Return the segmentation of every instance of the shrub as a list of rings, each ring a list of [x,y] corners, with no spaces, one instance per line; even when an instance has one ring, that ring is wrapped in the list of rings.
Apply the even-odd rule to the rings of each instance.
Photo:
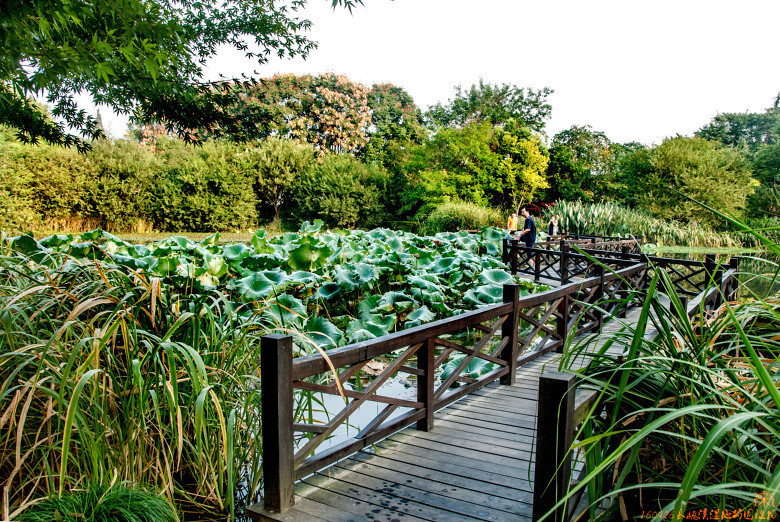
[[[460,201],[450,201],[439,206],[427,217],[422,226],[424,233],[431,234],[438,232],[462,230],[472,230],[488,226],[503,226],[504,218],[500,212],[491,208],[477,205],[473,203]]]
[[[291,190],[290,202],[291,208],[289,214],[282,217],[297,224],[307,220],[320,219],[329,227],[348,227],[371,228],[385,222],[386,212],[382,204],[389,174],[382,168],[372,164],[365,164],[350,156],[326,155],[315,167],[300,176]]]

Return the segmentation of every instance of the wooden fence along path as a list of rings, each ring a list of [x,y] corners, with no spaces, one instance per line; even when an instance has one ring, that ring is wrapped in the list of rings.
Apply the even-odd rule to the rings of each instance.
[[[635,323],[652,264],[673,267],[675,286],[682,295],[696,297],[686,304],[688,313],[717,306],[722,295],[730,295],[736,287],[736,264],[725,272],[712,264],[666,260],[662,263],[637,253],[637,246],[618,240],[556,241],[531,250],[512,241],[505,242],[504,255],[513,273],[546,272],[545,277],[563,284],[542,293],[521,297],[517,285],[504,285],[504,302],[379,338],[293,360],[292,337],[273,335],[262,338],[264,489],[263,503],[248,508],[247,514],[257,520],[309,521],[416,520],[534,520],[550,510],[571,479],[570,439],[581,416],[593,403],[596,393],[575,388],[574,375],[542,371],[556,370],[566,341]],[[329,411],[328,419],[316,418],[310,397],[322,394],[341,396],[341,411]],[[357,433],[334,445],[330,439],[358,413],[373,405],[372,418],[351,431]],[[392,382],[401,375],[415,384],[412,396],[394,396]],[[609,353],[620,355],[624,348],[616,342]],[[565,518],[561,510],[554,519]]]

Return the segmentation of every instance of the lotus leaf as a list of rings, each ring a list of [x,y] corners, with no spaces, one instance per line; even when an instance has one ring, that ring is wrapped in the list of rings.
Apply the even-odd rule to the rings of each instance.
[[[405,328],[411,328],[432,321],[436,318],[435,314],[428,309],[427,306],[423,306],[409,314],[405,323]]]
[[[341,330],[328,320],[322,317],[312,317],[307,320],[306,325],[306,330],[308,337],[322,348],[328,348],[337,346],[343,337]]]

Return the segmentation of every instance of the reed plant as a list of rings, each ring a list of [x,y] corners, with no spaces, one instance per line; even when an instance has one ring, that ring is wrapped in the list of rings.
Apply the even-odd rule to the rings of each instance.
[[[603,415],[593,410],[578,434],[576,448],[585,464],[585,478],[570,490],[561,503],[574,503],[580,494],[586,495],[590,519],[622,518],[721,519],[748,518],[761,521],[776,518],[780,507],[780,375],[777,356],[780,351],[780,297],[754,298],[741,302],[727,302],[711,312],[700,308],[689,317],[666,272],[658,269],[643,296],[643,305],[637,323],[625,323],[619,333],[613,333],[600,350],[593,354],[592,339],[573,345],[561,365],[565,368],[580,355],[589,355],[591,362],[581,373],[584,380],[602,390],[601,403],[607,405]],[[605,351],[616,342],[628,347],[624,357],[607,356]]]
[[[183,514],[192,511],[226,514],[233,511],[236,497],[254,499],[260,488],[262,460],[259,385],[259,336],[269,328],[251,306],[236,307],[222,292],[189,293],[185,279],[181,285],[162,285],[159,279],[104,263],[74,259],[63,254],[28,257],[6,250],[0,253],[0,487],[2,491],[1,519],[15,519],[39,499],[85,489],[91,484],[124,483],[149,485],[175,503]]]
[[[658,219],[642,212],[626,208],[614,203],[584,203],[580,201],[558,201],[546,211],[550,215],[555,214],[559,215],[559,229],[574,234],[583,234],[626,237],[630,235],[638,237],[643,236],[645,242],[661,245],[670,245],[700,247],[723,247],[740,246],[740,241],[729,234],[716,232],[709,228],[695,223],[684,223]]]

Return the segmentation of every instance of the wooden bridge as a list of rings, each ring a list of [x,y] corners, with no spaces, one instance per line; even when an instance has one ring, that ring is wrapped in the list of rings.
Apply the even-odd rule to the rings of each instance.
[[[379,338],[293,360],[292,337],[275,335],[262,338],[264,489],[263,503],[248,508],[247,514],[257,520],[302,521],[535,520],[551,514],[553,520],[564,520],[575,507],[552,509],[568,488],[572,474],[571,444],[575,429],[594,402],[598,392],[576,387],[576,374],[556,372],[565,345],[635,322],[650,272],[662,267],[668,271],[689,316],[719,306],[722,296],[731,296],[736,288],[737,262],[723,269],[709,257],[705,263],[643,256],[635,243],[613,238],[579,238],[544,243],[530,249],[508,239],[504,244],[504,258],[511,271],[561,285],[541,293],[521,297],[518,285],[504,285],[504,302]],[[350,425],[350,418],[372,404],[372,418],[353,429],[356,434],[333,445],[333,433]],[[314,413],[318,394],[341,396],[341,408],[322,421]],[[391,382],[401,376],[413,384],[411,397],[392,394]],[[608,353],[620,356],[624,347],[615,342]],[[597,350],[607,336],[600,336],[592,345]],[[574,368],[588,363],[584,357],[574,362]]]

